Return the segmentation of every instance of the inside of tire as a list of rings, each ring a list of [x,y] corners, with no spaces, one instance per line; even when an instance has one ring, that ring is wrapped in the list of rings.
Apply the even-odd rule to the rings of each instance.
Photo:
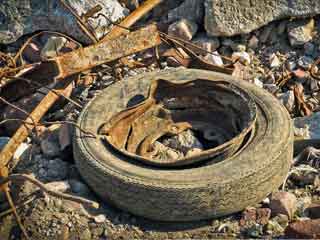
[[[104,141],[120,153],[132,159],[148,164],[161,167],[183,167],[198,164],[209,159],[219,161],[231,156],[244,144],[253,128],[256,118],[256,106],[251,96],[240,88],[227,82],[219,81],[215,82],[203,79],[199,79],[179,84],[159,79],[152,82],[149,91],[149,96],[143,100],[137,96],[132,97],[127,103],[130,107],[117,113],[101,126],[98,133],[103,136]],[[156,148],[166,139],[190,130],[196,135],[204,149],[199,153],[186,154],[175,158],[163,154],[167,148]],[[131,105],[136,99],[141,99],[136,105]]]

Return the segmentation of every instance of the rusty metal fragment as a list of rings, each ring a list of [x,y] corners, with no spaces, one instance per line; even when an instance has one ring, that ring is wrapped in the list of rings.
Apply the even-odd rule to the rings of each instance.
[[[71,75],[75,74],[102,64],[108,62],[112,61],[155,46],[160,44],[161,42],[157,29],[155,25],[151,25],[149,26],[128,34],[129,35],[124,35],[110,41],[103,41],[91,46],[68,53],[58,57],[54,59],[50,62],[56,65],[59,70],[58,78],[64,78]]]
[[[306,103],[304,95],[304,89],[302,85],[303,84],[295,84],[293,88],[294,96],[295,96],[295,100],[297,105],[297,109],[301,116],[310,116],[312,113],[312,111],[309,105]]]
[[[190,57],[190,59],[186,58],[184,58],[182,62],[179,58],[177,60],[182,63],[185,63],[194,68],[203,69],[213,71],[220,72],[231,75],[234,71],[234,61],[232,61],[232,59],[222,56],[221,57],[225,60],[229,62],[229,64],[225,64],[224,66],[219,66],[211,63],[205,60],[198,55],[199,54],[208,54],[206,53],[215,54],[213,53],[205,50],[191,42],[180,38],[171,36],[161,32],[160,34],[162,39],[167,43],[175,46],[184,50],[186,54]]]
[[[52,105],[59,99],[61,94],[64,95],[65,93],[65,89],[74,81],[74,77],[69,77],[71,78],[66,79],[62,82],[58,83],[57,86],[44,97],[39,104],[26,119],[26,121],[37,124]],[[8,144],[4,147],[0,153],[0,170],[7,168],[7,166],[17,148],[27,137],[32,129],[36,127],[34,124],[22,124],[10,140]],[[8,177],[1,174],[0,173],[0,177]]]
[[[62,79],[75,74],[92,68],[105,63],[111,62],[118,59],[135,53],[155,46],[160,44],[161,42],[159,34],[155,25],[149,25],[149,26],[128,34],[109,41],[100,42],[96,44],[70,52],[43,62],[33,64],[34,68],[21,76],[27,79],[31,79],[35,82],[44,86],[52,83],[56,80]],[[0,96],[7,100],[12,101],[26,95],[34,92],[38,87],[22,82],[13,82],[6,85],[0,92]],[[11,92],[15,92],[14,96]]]
[[[67,78],[67,77],[107,62],[109,62],[117,59],[156,45],[161,43],[156,26],[151,25],[147,27],[110,41],[103,42],[62,55],[45,62],[41,63],[36,67],[25,74],[31,79],[42,84],[48,84],[54,79],[64,79],[57,82],[57,87],[48,93],[30,115],[27,120],[33,119],[37,123],[47,111],[56,101],[63,92],[66,87],[74,80],[74,77]],[[4,177],[8,173],[6,166],[9,162],[17,146],[24,141],[28,134],[35,126],[31,125],[27,126],[23,124],[17,131],[11,139],[10,141],[0,153],[0,176]],[[12,95],[12,92],[7,90],[13,87],[12,84],[8,84],[1,90],[0,95],[8,97],[8,94]],[[35,86],[29,86],[29,89],[24,89],[20,92],[15,92],[15,97],[18,98],[22,96],[26,92],[31,93],[26,90],[35,90]]]
[[[100,127],[99,134],[104,135],[107,142],[116,149],[125,154],[149,164],[165,166],[179,166],[197,162],[209,158],[217,160],[235,153],[241,146],[245,138],[253,128],[256,116],[256,110],[255,105],[250,96],[241,89],[229,83],[218,81],[212,81],[200,79],[197,80],[178,84],[164,80],[156,80],[151,85],[148,98],[143,102],[133,107],[127,109],[115,115]],[[211,147],[205,151],[198,155],[176,159],[161,159],[157,158],[157,151],[153,148],[156,141],[165,136],[174,136],[188,129],[191,129],[201,134]]]

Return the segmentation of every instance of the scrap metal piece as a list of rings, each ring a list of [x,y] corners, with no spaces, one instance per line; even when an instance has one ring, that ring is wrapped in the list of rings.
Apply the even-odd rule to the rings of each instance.
[[[92,68],[105,63],[111,62],[118,59],[155,46],[160,44],[161,42],[157,28],[155,25],[150,25],[146,27],[111,40],[100,42],[96,44],[70,52],[43,62],[35,63],[32,69],[20,76],[24,78],[29,79],[42,85],[47,85],[52,83],[56,80],[65,78],[72,75]],[[0,90],[0,96],[7,100],[12,101],[35,92],[38,87],[20,81],[7,84]],[[11,94],[15,91],[15,95]]]
[[[217,161],[233,154],[242,146],[246,137],[254,127],[256,116],[256,107],[250,95],[234,85],[221,81],[212,81],[201,79],[180,84],[164,80],[156,80],[150,86],[148,99],[134,107],[122,111],[114,116],[107,122],[100,127],[99,134],[105,136],[105,140],[116,149],[124,154],[148,164],[164,166],[180,166],[193,163],[204,160],[209,158],[213,158]],[[174,136],[188,129],[191,129],[201,133],[203,138],[212,146],[201,153],[197,155],[175,159],[160,159],[153,157],[156,155],[154,147],[157,141],[164,136]]]
[[[123,35],[111,41],[103,41],[91,46],[68,53],[58,57],[53,60],[53,63],[55,63],[59,70],[58,78],[64,78],[73,74],[81,72],[102,64],[108,62],[112,61],[155,46],[160,44],[161,42],[159,34],[155,25],[151,25],[131,33],[127,35]]]

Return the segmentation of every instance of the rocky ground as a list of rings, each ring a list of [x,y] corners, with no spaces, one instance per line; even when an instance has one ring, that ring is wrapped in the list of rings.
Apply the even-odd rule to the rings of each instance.
[[[17,202],[18,212],[22,219],[23,223],[32,239],[130,239],[134,238],[157,239],[222,238],[271,238],[298,237],[315,238],[320,236],[320,150],[310,147],[302,152],[303,148],[296,148],[296,156],[285,185],[262,202],[248,208],[241,212],[223,218],[189,223],[161,223],[135,216],[111,206],[107,200],[99,199],[86,184],[79,174],[73,160],[71,139],[73,127],[61,121],[75,121],[81,110],[71,103],[62,100],[46,115],[44,121],[54,122],[38,129],[39,136],[31,135],[26,142],[19,147],[12,162],[18,162],[13,172],[31,174],[36,178],[45,183],[48,188],[97,201],[101,205],[99,209],[92,209],[75,202],[52,197],[42,193],[30,183],[17,184],[11,188]],[[199,5],[201,1],[172,1],[155,9],[144,21],[153,20],[168,23],[168,33],[193,42],[211,52],[201,57],[212,63],[223,66],[223,55],[243,63],[236,70],[234,75],[268,90],[285,106],[294,121],[296,139],[312,139],[313,143],[320,139],[319,115],[320,102],[318,70],[314,63],[320,55],[320,18],[314,14],[320,12],[317,5],[308,12],[304,8],[304,14],[316,16],[302,19],[288,18],[302,15],[296,8],[293,16],[283,14],[288,17],[278,21],[276,16],[270,17],[264,22],[258,21],[248,25],[247,29],[241,26],[232,30],[229,24],[225,33],[221,29],[221,21],[229,21],[229,19],[209,17],[212,1],[205,1],[206,5]],[[83,106],[103,89],[116,81],[125,81],[126,77],[149,71],[158,71],[179,65],[174,59],[168,57],[161,59],[161,65],[155,63],[139,68],[103,65],[89,72],[83,73],[74,87],[69,89],[69,96]],[[64,51],[68,42],[69,50],[77,47],[64,37],[47,34],[31,43],[22,56],[22,61],[29,63],[50,58]],[[0,197],[0,239],[20,239],[21,233],[12,214],[2,214],[8,207]],[[20,47],[26,36],[17,41],[18,34],[1,41],[0,50],[4,52],[14,54]],[[42,97],[40,92],[37,96],[33,95],[20,100],[14,104],[28,111],[32,110]],[[0,135],[0,149],[6,142],[20,123],[13,122],[3,126]],[[0,112],[2,119],[23,117],[22,113],[11,107],[4,107]],[[128,14],[129,10],[110,0],[117,10],[115,20]],[[131,60],[140,61],[151,53],[146,52],[131,56]],[[85,43],[89,39],[82,39],[76,30],[71,35]],[[0,40],[5,31],[0,26]],[[26,33],[38,30],[33,28],[23,31]],[[193,9],[192,15],[188,9]],[[0,23],[3,18],[0,13]],[[127,5],[129,9],[135,7]],[[211,27],[216,24],[216,28]]]

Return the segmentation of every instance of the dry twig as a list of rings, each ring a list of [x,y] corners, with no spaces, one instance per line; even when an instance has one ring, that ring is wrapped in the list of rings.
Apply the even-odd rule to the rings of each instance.
[[[10,191],[5,191],[6,197],[9,204],[11,208],[13,213],[14,213],[16,220],[25,238],[28,240],[30,239],[25,228],[22,223],[21,219],[17,212],[16,208],[14,204],[11,196],[9,192]],[[0,186],[2,185],[1,183]]]

